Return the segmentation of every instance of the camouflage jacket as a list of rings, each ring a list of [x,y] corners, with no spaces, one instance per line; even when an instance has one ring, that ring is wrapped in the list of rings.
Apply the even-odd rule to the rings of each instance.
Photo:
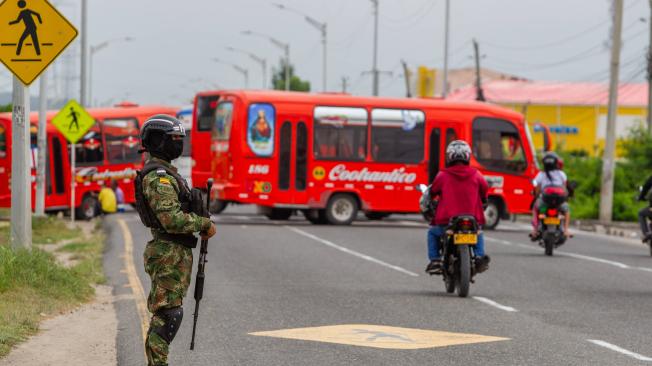
[[[209,218],[202,217],[192,213],[184,213],[181,209],[181,205],[178,197],[180,188],[176,179],[172,176],[168,174],[163,174],[158,171],[152,171],[143,178],[143,193],[149,205],[166,232],[172,234],[190,234],[201,231],[205,231],[210,228],[211,222]],[[176,168],[170,163],[161,159],[153,157],[149,160],[165,166],[176,173]],[[160,230],[156,229],[152,229],[153,233]]]

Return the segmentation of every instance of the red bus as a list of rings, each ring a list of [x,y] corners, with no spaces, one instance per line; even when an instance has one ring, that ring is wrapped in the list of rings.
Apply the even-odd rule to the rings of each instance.
[[[471,142],[473,150],[472,165],[480,169],[490,184],[490,201],[486,212],[488,229],[510,214],[525,214],[530,212],[532,180],[538,171],[531,139],[522,115],[507,109],[483,103],[462,103],[431,99],[401,99],[358,97],[336,94],[314,94],[267,91],[243,91],[237,90],[198,94],[197,101],[211,97],[215,107],[211,120],[211,168],[215,182],[212,198],[224,202],[255,204],[271,219],[286,219],[299,209],[312,223],[350,224],[361,210],[369,219],[380,219],[392,213],[417,213],[420,193],[414,188],[417,184],[430,182],[445,164],[444,151],[450,140],[461,139]]]
[[[179,108],[159,106],[141,106],[125,103],[112,108],[88,109],[89,114],[98,121],[76,145],[76,190],[75,205],[77,217],[87,219],[97,215],[97,194],[104,184],[109,184],[111,180],[117,180],[125,195],[125,201],[130,204],[135,201],[133,182],[136,172],[142,165],[142,156],[137,152],[140,147],[139,126],[149,117],[155,114],[163,113],[174,115]],[[59,111],[48,111],[47,116],[48,123],[47,128],[46,187],[45,207],[47,211],[61,211],[70,209],[71,179],[70,154],[70,146],[66,140],[50,122]],[[11,113],[1,113],[0,118],[0,207],[10,207],[11,201],[10,176],[12,151],[11,146]],[[35,189],[37,152],[36,148],[38,113],[34,112],[30,116],[31,126],[32,174],[32,209],[35,205]]]

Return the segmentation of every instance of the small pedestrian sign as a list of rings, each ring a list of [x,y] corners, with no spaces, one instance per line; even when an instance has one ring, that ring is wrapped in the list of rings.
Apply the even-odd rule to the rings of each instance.
[[[74,100],[70,100],[59,112],[53,119],[52,123],[64,136],[70,143],[74,144],[78,142],[95,123],[95,119],[91,116]]]
[[[0,60],[24,85],[30,85],[63,51],[76,37],[78,33],[74,26],[46,0],[0,0],[0,52]]]

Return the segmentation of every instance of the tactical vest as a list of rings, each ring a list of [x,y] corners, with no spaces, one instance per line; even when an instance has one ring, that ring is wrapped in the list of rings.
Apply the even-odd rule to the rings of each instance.
[[[135,206],[142,222],[145,226],[154,229],[158,238],[171,241],[190,248],[195,248],[197,244],[197,238],[191,234],[178,234],[166,233],[164,228],[159,221],[149,204],[144,194],[143,185],[143,180],[150,172],[155,171],[159,177],[167,175],[174,177],[177,182],[179,188],[178,197],[181,207],[181,211],[185,213],[194,213],[203,217],[211,217],[206,209],[203,192],[196,188],[189,188],[185,179],[176,172],[157,162],[148,162],[137,174],[135,181],[135,195],[136,201]]]

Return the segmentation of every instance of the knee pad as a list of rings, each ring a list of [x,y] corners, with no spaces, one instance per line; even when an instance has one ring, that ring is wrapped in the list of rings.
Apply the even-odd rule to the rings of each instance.
[[[156,312],[155,315],[163,320],[163,325],[159,327],[152,327],[150,330],[162,337],[169,345],[175,337],[178,331],[183,318],[183,307],[173,307],[175,308],[162,309]]]

